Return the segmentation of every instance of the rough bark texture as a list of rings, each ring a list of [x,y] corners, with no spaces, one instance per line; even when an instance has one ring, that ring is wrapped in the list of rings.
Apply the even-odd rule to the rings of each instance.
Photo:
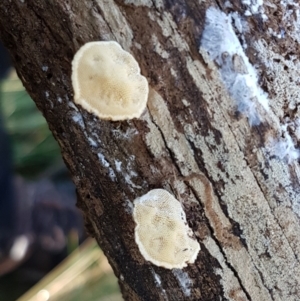
[[[71,172],[78,191],[78,206],[82,209],[90,234],[95,237],[108,258],[118,278],[125,300],[299,300],[300,259],[299,186],[299,114],[298,110],[299,80],[299,5],[290,1],[271,0],[265,5],[259,1],[143,0],[80,0],[1,0],[0,5],[0,30],[1,38],[11,54],[18,73],[28,91],[47,120],[50,128],[61,147],[64,159]],[[70,77],[72,56],[82,44],[94,40],[115,40],[135,57],[150,85],[148,108],[141,118],[130,121],[114,122],[100,120],[73,103]],[[181,270],[169,270],[153,265],[143,259],[134,240],[134,222],[132,216],[132,200],[154,188],[166,188],[181,201],[186,213],[188,222],[202,247],[196,262]],[[215,29],[218,39],[210,31],[210,17],[209,12],[221,23]],[[258,79],[245,86],[243,76],[251,74],[250,69],[258,74]],[[239,48],[249,59],[225,47],[239,43]],[[230,43],[217,43],[228,34],[235,37]],[[233,29],[231,34],[220,29],[223,23]],[[267,93],[268,104],[261,100],[263,92]],[[211,36],[217,47],[207,46]],[[214,50],[219,56],[211,55]]]

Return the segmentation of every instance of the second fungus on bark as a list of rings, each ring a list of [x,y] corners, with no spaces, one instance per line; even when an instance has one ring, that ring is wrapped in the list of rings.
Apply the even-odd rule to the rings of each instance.
[[[117,42],[111,41],[98,41],[94,42],[89,42],[85,44],[77,51],[72,62],[72,83],[74,91],[74,101],[88,111],[97,115],[100,119],[117,120],[122,120],[136,118],[140,117],[146,107],[148,95],[148,84],[146,78],[140,74],[140,69],[138,63],[131,54],[123,50]]]
[[[188,263],[194,263],[197,257],[200,247],[199,243],[192,237],[192,231],[187,225],[185,213],[179,201],[167,191],[163,189],[155,189],[150,191],[146,194],[134,200],[134,210],[133,215],[136,223],[135,234],[135,240],[138,245],[140,251],[144,258],[154,264],[168,269],[181,268],[186,267]]]

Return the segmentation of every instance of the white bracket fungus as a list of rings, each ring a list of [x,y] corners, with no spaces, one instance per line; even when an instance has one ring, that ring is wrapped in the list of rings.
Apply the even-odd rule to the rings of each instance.
[[[154,264],[168,269],[181,268],[186,267],[188,263],[194,263],[197,257],[200,247],[199,243],[192,237],[192,231],[187,225],[185,213],[179,201],[167,191],[163,189],[155,189],[150,191],[146,194],[134,200],[134,208],[133,215],[136,223],[135,232],[135,239],[140,251],[144,258]]]
[[[146,107],[148,95],[148,84],[146,78],[140,74],[140,69],[138,64],[131,54],[123,50],[117,42],[111,41],[98,41],[87,43],[80,48],[75,55],[72,64],[72,83],[74,91],[74,101],[88,111],[97,115],[100,119],[121,120],[136,118],[140,117]]]

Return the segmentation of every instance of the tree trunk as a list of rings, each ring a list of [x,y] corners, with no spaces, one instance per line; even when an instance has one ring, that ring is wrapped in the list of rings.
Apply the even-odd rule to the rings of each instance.
[[[271,0],[265,4],[257,0],[226,1],[164,0],[81,0],[1,0],[0,5],[0,32],[2,41],[9,50],[21,80],[47,121],[61,148],[64,159],[72,175],[78,194],[78,206],[82,209],[89,233],[96,238],[107,257],[117,277],[125,300],[300,300],[300,232],[299,155],[300,123],[298,107],[299,83],[299,5],[291,1]],[[71,81],[71,63],[74,55],[82,44],[95,40],[115,40],[134,56],[149,84],[150,91],[146,110],[139,119],[116,122],[101,120],[74,103]],[[174,194],[184,207],[188,223],[200,244],[201,249],[195,262],[182,269],[166,269],[150,263],[143,258],[134,239],[133,200],[154,188],[163,188]]]

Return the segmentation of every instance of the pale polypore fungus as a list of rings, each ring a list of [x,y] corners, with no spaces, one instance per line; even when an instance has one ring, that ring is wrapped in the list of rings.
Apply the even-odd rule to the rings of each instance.
[[[140,74],[140,69],[138,64],[131,54],[123,50],[119,44],[113,41],[98,41],[87,43],[81,47],[75,55],[72,64],[72,83],[74,91],[74,101],[88,111],[97,115],[100,119],[117,120],[122,120],[136,118],[140,117],[146,107],[148,95],[148,84],[146,78]]]
[[[179,201],[174,198],[170,193],[163,189],[155,189],[150,191],[146,194],[134,200],[134,209],[133,213],[136,224],[135,231],[135,240],[143,257],[147,260],[156,265],[169,269],[186,267],[188,263],[194,263],[197,257],[200,247],[199,243],[192,237],[192,231],[187,225],[185,213]]]

